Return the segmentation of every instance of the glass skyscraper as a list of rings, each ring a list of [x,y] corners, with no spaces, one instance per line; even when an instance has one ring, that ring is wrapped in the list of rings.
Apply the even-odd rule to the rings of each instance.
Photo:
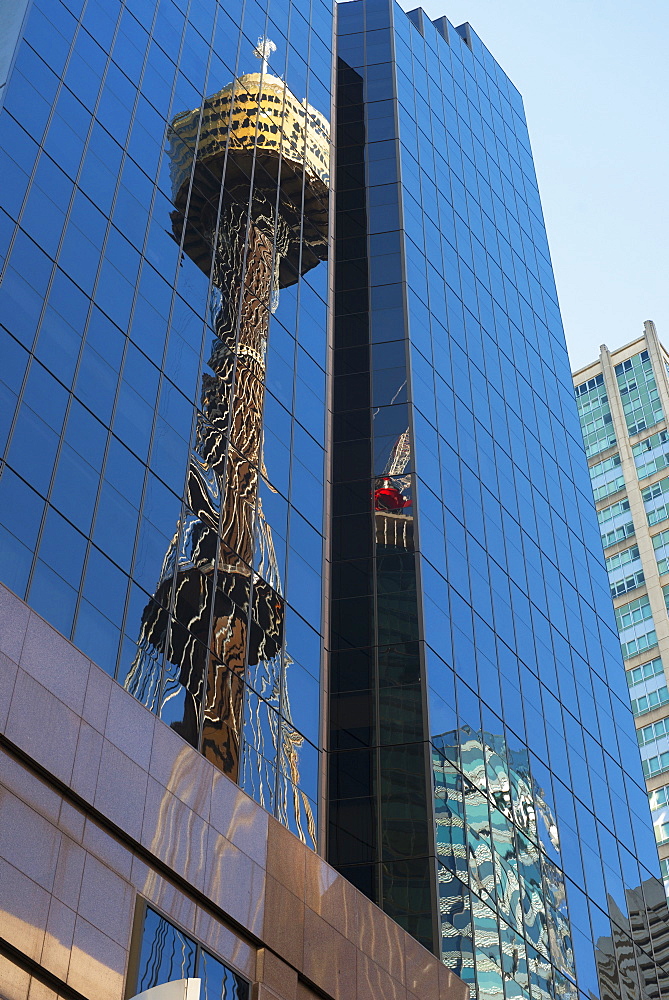
[[[332,535],[330,860],[469,982],[473,996],[557,996],[658,994],[657,967],[611,961],[611,935],[621,935],[633,955],[630,892],[661,892],[618,643],[605,576],[521,96],[468,24],[455,29],[444,17],[432,23],[420,9],[406,14],[387,0],[355,0],[337,7],[336,258]]]
[[[419,997],[424,1000],[660,997],[663,959],[656,933],[665,915],[648,807],[600,548],[521,97],[473,31],[382,0],[230,0],[31,0],[3,14],[0,59],[0,324],[0,646],[0,977],[12,982],[11,1000],[28,1000],[32,980],[69,1000],[128,997],[166,981],[200,976],[207,1000],[244,1000],[252,982],[283,999]]]
[[[9,84],[1,123],[5,263],[0,305],[4,323],[3,471],[0,486],[3,580],[129,690],[314,847],[316,843],[321,636],[329,151],[332,10],[324,4],[272,7],[251,0],[234,8],[209,1],[114,4],[87,2],[32,5]]]

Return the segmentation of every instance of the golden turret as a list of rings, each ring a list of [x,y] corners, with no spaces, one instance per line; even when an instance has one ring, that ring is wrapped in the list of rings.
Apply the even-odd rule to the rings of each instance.
[[[208,237],[215,222],[222,180],[229,191],[237,186],[249,188],[253,176],[253,186],[273,199],[279,180],[281,195],[279,210],[295,234],[290,247],[281,264],[279,287],[285,287],[297,280],[299,266],[302,274],[327,256],[327,247],[330,141],[328,120],[305,101],[300,102],[279,78],[264,71],[241,76],[204,101],[202,107],[181,114],[173,120],[170,132],[171,171],[175,212],[171,214],[175,238],[180,239],[187,208],[187,229],[184,250],[205,272],[210,270],[212,249]],[[196,162],[191,197],[188,203],[190,181],[194,158]],[[304,212],[304,228],[300,239],[300,216]]]
[[[211,316],[214,333],[210,356],[202,375],[202,389],[186,479],[184,511],[164,563],[154,597],[144,609],[138,650],[125,685],[145,701],[162,697],[164,706],[180,692],[184,705],[171,725],[237,781],[242,753],[242,722],[254,730],[253,714],[242,720],[248,668],[261,670],[265,694],[284,698],[283,722],[275,721],[266,732],[258,722],[252,745],[264,758],[274,756],[281,773],[292,780],[297,830],[303,831],[300,810],[305,813],[307,834],[315,842],[315,827],[308,802],[299,791],[298,757],[303,738],[291,726],[285,674],[290,660],[284,649],[285,606],[270,525],[264,520],[258,490],[263,461],[262,443],[266,350],[270,319],[279,291],[328,256],[329,124],[319,112],[295,98],[280,79],[268,73],[267,62],[274,45],[263,37],[255,52],[262,60],[262,72],[243,75],[193,109],[177,116],[168,128],[174,208],[171,214],[172,233],[185,254],[210,277],[216,289]],[[163,649],[170,674],[162,678],[159,663]],[[290,795],[282,793],[285,813]]]

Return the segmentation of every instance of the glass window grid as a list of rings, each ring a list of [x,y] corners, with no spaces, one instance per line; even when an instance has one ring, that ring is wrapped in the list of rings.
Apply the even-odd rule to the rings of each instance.
[[[658,686],[653,689],[649,688],[645,694],[631,700],[632,710],[635,717],[638,717],[666,704],[669,702],[669,692],[666,683],[658,682]]]
[[[595,502],[601,500],[625,488],[624,476],[620,473],[621,460],[619,455],[614,455],[595,465],[590,466],[589,470]]]
[[[639,480],[647,477],[669,466],[669,431],[662,430],[633,445],[632,450]]]
[[[637,730],[637,737],[640,748],[662,739],[669,735],[669,719],[663,719]]]
[[[130,584],[130,590],[128,594],[128,610],[124,611],[125,600],[123,594],[128,585],[128,578],[127,574],[129,570],[148,590],[155,585],[155,578],[152,584],[140,574],[133,566],[128,555],[122,555],[120,551],[121,547],[120,532],[112,550],[109,546],[113,543],[102,540],[102,536],[97,533],[93,536],[94,542],[101,546],[106,555],[110,555],[113,562],[106,562],[99,548],[89,544],[82,566],[81,573],[86,573],[88,565],[95,561],[100,566],[107,566],[109,577],[109,589],[116,591],[117,600],[114,612],[109,611],[113,618],[100,614],[87,599],[87,593],[85,587],[77,593],[78,587],[72,589],[63,578],[56,573],[37,556],[32,569],[26,566],[21,569],[22,578],[15,587],[23,593],[27,576],[31,588],[28,594],[28,599],[37,603],[41,602],[40,609],[54,624],[67,634],[71,634],[77,642],[85,646],[90,645],[89,651],[109,672],[114,673],[114,667],[117,657],[117,651],[121,642],[119,657],[125,656],[125,649],[132,641],[132,624],[127,625],[127,629],[130,635],[125,635],[126,626],[124,620],[130,622],[130,614],[141,610],[141,601],[148,602],[148,594],[145,593],[143,598],[139,596],[140,592],[134,583]],[[158,160],[152,160],[147,154],[148,147],[142,149],[140,144],[135,148],[132,138],[127,147],[132,151],[132,155],[137,157],[146,173],[141,173],[141,169],[134,165],[130,155],[126,154],[125,159],[121,160],[122,154],[121,147],[112,140],[109,133],[104,131],[96,122],[91,120],[89,114],[88,123],[77,146],[71,144],[73,149],[78,149],[80,154],[86,148],[84,143],[88,142],[88,149],[91,150],[96,136],[104,138],[103,148],[107,150],[110,154],[108,158],[112,171],[109,177],[110,183],[107,202],[101,196],[98,203],[116,223],[123,226],[124,236],[128,235],[137,249],[149,252],[148,235],[144,233],[144,229],[138,230],[135,237],[134,221],[131,212],[126,211],[122,219],[116,214],[117,210],[114,206],[120,206],[122,196],[132,201],[132,191],[126,182],[129,169],[132,165],[134,171],[131,175],[132,179],[132,189],[137,190],[144,184],[148,184],[148,177],[155,177]],[[102,484],[99,492],[94,484],[100,475],[100,470],[87,463],[84,456],[71,454],[65,436],[56,447],[56,460],[68,461],[71,465],[72,458],[81,465],[81,473],[86,479],[86,489],[90,491],[89,515],[82,523],[77,515],[64,508],[57,496],[60,481],[57,477],[50,487],[44,491],[48,499],[52,500],[67,516],[75,519],[86,535],[90,534],[90,526],[94,517],[98,523],[107,498],[115,498],[116,511],[122,508],[130,517],[139,515],[128,514],[127,507],[122,506],[126,500],[107,484]],[[173,97],[171,85],[160,88],[160,116],[146,116],[142,126],[150,119],[152,127],[157,126],[159,135],[158,142],[153,144],[152,148],[160,157],[160,150],[165,129],[165,124],[173,113],[173,109],[177,109],[181,106],[195,106],[201,101],[197,89],[180,89],[177,81]],[[102,232],[96,235],[98,245],[104,251],[106,247],[109,264],[108,272],[117,286],[117,292],[116,299],[120,302],[127,293],[131,294],[132,283],[136,272],[130,272],[130,283],[122,273],[125,263],[119,259],[114,266],[117,271],[109,270],[112,266],[110,253],[111,241],[115,241],[116,245],[123,248],[123,254],[130,254],[130,244],[120,237],[118,229],[104,220]],[[176,314],[178,304],[181,313],[190,312],[183,299],[179,297],[181,293],[187,298],[192,299],[192,304],[199,308],[198,303],[203,307],[206,297],[207,282],[203,275],[198,275],[191,271],[190,278],[186,280],[184,275],[181,276],[177,295],[173,297],[173,307],[168,301],[166,313],[159,316],[156,312],[151,312],[151,327],[155,326],[156,321],[160,322],[167,326],[171,310]],[[129,95],[129,79],[117,71],[112,62],[107,60],[107,56],[103,54],[103,50],[99,48],[95,50],[101,61],[99,79],[102,74],[102,69],[107,63],[107,81],[110,100],[106,104],[107,111],[103,107],[106,90],[97,98],[97,105],[100,110],[100,118],[117,139],[121,140],[121,134],[107,117],[114,100],[118,99],[124,88]],[[307,485],[305,481],[311,475],[305,470],[298,475],[299,462],[297,460],[300,454],[297,442],[301,432],[296,424],[296,431],[294,448],[295,460],[293,465],[295,492],[293,499],[295,505],[308,512],[312,518],[315,504],[306,497],[317,497],[319,487],[322,492],[322,484],[319,485],[317,480]],[[117,376],[118,366],[114,367],[114,361],[110,367],[102,357],[87,346],[80,348],[75,348],[71,367],[76,372],[83,373],[87,359],[94,360],[99,372],[101,364],[105,366],[105,377],[115,381]],[[85,384],[78,384],[76,390],[87,406],[91,407],[105,424],[109,425],[113,418],[114,408],[118,406],[115,400],[116,394],[112,391],[108,410],[103,412],[103,398],[98,400]],[[152,472],[156,472],[163,479],[176,468],[176,448],[170,457],[164,455],[159,462],[157,452],[148,456]],[[97,265],[93,267],[90,285],[84,284],[84,271],[72,271],[71,258],[66,259],[64,255],[66,243],[62,242],[61,256],[57,260],[87,292],[92,291]],[[37,344],[36,351],[37,357],[53,367],[55,374],[65,385],[69,389],[73,381],[71,374],[66,375],[63,364],[61,372],[50,356],[46,357],[42,343],[43,338],[40,334]],[[69,160],[64,162],[64,169],[74,178],[79,178],[82,187],[94,198],[97,190],[85,181],[86,163],[82,155],[83,168],[74,166],[70,169]],[[78,105],[66,85],[61,85],[59,93],[64,101],[67,97],[69,121],[74,124],[78,121],[76,114],[83,114],[82,105]],[[167,169],[163,169],[167,162],[164,158],[161,170],[156,183],[160,186],[155,187],[154,203],[157,203],[160,188],[167,194],[171,196],[171,186]],[[154,424],[148,439],[154,438],[157,443],[157,435],[167,430],[173,437],[173,442],[177,440],[174,424],[165,426],[161,412]],[[123,326],[125,321],[120,313],[116,311],[118,307],[113,295],[108,295],[104,303],[104,308],[109,310]],[[131,449],[136,450],[140,449],[140,438],[129,429],[121,435]],[[302,289],[302,302],[308,304],[310,297],[315,298],[317,293],[312,294],[310,286],[312,281],[308,278],[301,281]],[[156,209],[156,218],[159,223],[158,230],[165,228],[164,223],[165,213],[169,214],[170,208],[163,197],[163,202],[160,209]],[[74,211],[77,203],[75,188],[65,218],[65,224],[69,218],[71,224],[70,229],[74,226]],[[80,263],[83,258],[99,261],[101,254],[94,255],[95,248],[91,243],[89,249],[83,252],[80,247],[78,253]],[[37,47],[48,61],[56,50],[56,45],[49,43]],[[180,476],[173,480],[168,478],[167,483],[177,494],[181,491],[183,480],[183,469]],[[35,43],[35,36],[29,21],[27,39],[23,44],[23,52],[32,52],[29,42]],[[130,331],[130,336],[136,339],[146,336],[147,324],[138,328],[136,324]],[[149,272],[153,273],[153,284],[159,283],[161,287],[166,289],[170,287],[160,280],[155,272],[152,272],[145,261],[143,265],[142,275]],[[95,110],[95,95],[97,90],[87,90],[85,97],[77,89],[77,94],[88,103],[94,98],[90,108]],[[46,267],[50,268],[50,261],[31,243],[32,248],[31,253],[41,259]],[[179,509],[179,504],[174,495],[171,502],[176,503],[176,509],[173,522],[165,537],[169,537],[173,533]],[[219,63],[218,72],[224,76],[229,74],[230,79],[234,75],[232,66],[225,67],[224,63]],[[173,270],[176,265],[178,256],[178,246],[174,244],[169,249]],[[148,192],[144,191],[142,195],[142,201],[149,207],[152,202],[151,188],[149,185]],[[184,47],[181,54],[181,67],[188,75],[186,47]],[[19,259],[17,238],[21,237],[21,230],[16,230],[17,235],[11,247],[17,251],[13,259],[18,263]],[[318,469],[318,461],[314,462],[311,453],[304,464],[311,469]],[[195,378],[192,385],[192,391],[196,393],[198,359],[195,357],[194,366],[191,363],[191,370],[195,366]],[[183,440],[187,441],[190,431],[189,425],[184,429],[182,425],[176,433],[183,435]],[[46,150],[60,154],[61,148],[51,150],[50,141],[51,130],[47,133],[46,144]],[[85,614],[87,620],[86,627],[90,635],[90,640],[76,623],[82,623]],[[141,218],[143,213],[146,219],[146,209],[139,204],[136,208],[137,222]],[[317,739],[312,721],[303,723],[310,732],[311,738]],[[295,413],[302,419],[306,418],[307,414],[302,406],[302,412],[298,408],[298,401],[295,401]],[[105,174],[104,167],[99,157],[96,162],[100,168],[97,172],[99,180]],[[136,120],[139,124],[140,109],[144,99],[141,97],[135,108]],[[140,548],[144,543],[145,533],[140,530],[137,536],[137,544]],[[123,109],[118,104],[113,113],[119,121],[124,113]],[[114,424],[114,434],[109,440],[111,445],[114,441],[118,446],[118,427]],[[253,39],[249,42],[247,55],[251,56],[257,37],[257,32]],[[312,62],[315,68],[318,59],[317,47],[312,46]],[[146,49],[147,53],[145,65],[148,69],[151,62],[153,50]],[[139,79],[139,65],[134,65],[131,75],[133,79]],[[83,480],[79,497],[82,505],[86,496]],[[124,15],[126,28],[132,21],[132,16],[127,11]],[[329,66],[322,68],[329,89]],[[140,338],[140,343],[144,351],[148,352],[153,345],[144,343]],[[87,37],[84,32],[80,32],[75,42],[75,50],[78,42]],[[39,274],[39,267],[25,269],[25,273]],[[54,271],[54,286],[59,277],[63,278],[62,271]],[[162,399],[163,387],[168,385],[166,376],[163,376],[160,392]],[[38,161],[35,170],[37,178],[40,162],[48,162],[42,153],[42,159]],[[138,295],[134,309],[138,312],[142,295]],[[135,532],[133,528],[125,537],[132,542]],[[204,70],[204,65],[201,61],[198,65],[197,73],[201,75]],[[101,269],[98,281],[98,292],[102,286],[101,282],[104,275]],[[313,310],[312,306],[310,320],[310,328],[314,331]],[[218,18],[222,22],[228,16],[221,11]],[[139,451],[139,456],[143,461],[147,461],[147,455]],[[295,664],[291,669],[294,673],[303,668]],[[46,307],[44,323],[48,319],[50,306]],[[94,210],[92,205],[89,201],[87,210],[90,215]],[[140,405],[140,401],[132,396],[133,406]],[[156,66],[161,57],[158,49],[156,49]],[[120,179],[118,188],[113,170],[117,173]],[[59,198],[59,191],[49,191],[54,197]],[[318,671],[318,666],[311,663],[309,669]],[[118,363],[121,365],[126,352],[125,348]],[[45,508],[43,523],[47,523],[48,515]],[[55,600],[51,595],[54,590],[60,595]],[[309,793],[315,796],[315,786],[309,788]],[[96,46],[88,39],[89,51]],[[295,560],[295,568],[294,577],[297,581],[297,560]],[[117,88],[118,93],[112,98],[112,92],[113,87]],[[320,93],[317,86],[309,94],[315,94]],[[327,38],[327,29],[320,34],[322,38]],[[204,343],[201,336],[196,339],[196,343],[201,342],[204,348]],[[190,345],[184,343],[182,349],[190,350]],[[176,37],[169,34],[173,30],[170,26],[168,34],[163,37]],[[298,536],[295,532],[295,545],[298,549]],[[5,110],[5,118],[9,121],[9,111]],[[32,334],[27,341],[29,347],[33,339]],[[143,494],[140,490],[139,504],[141,505]],[[311,80],[316,84],[316,78],[312,72]],[[95,309],[90,313],[91,317],[98,313]],[[106,266],[104,259],[101,264],[103,271]],[[71,285],[72,296],[75,292],[75,286]],[[147,482],[147,488],[152,477],[150,473]],[[185,395],[184,400],[188,399],[190,389]],[[235,37],[234,49],[236,53],[237,41]],[[279,71],[284,74],[285,69],[283,65]],[[326,91],[321,88],[320,92],[323,97]],[[303,326],[305,332],[308,328],[306,322]],[[142,389],[146,390],[146,383],[142,383]],[[35,4],[33,9],[37,11],[39,5]],[[319,283],[314,281],[314,288],[318,287]],[[155,304],[155,296],[152,296],[152,304]],[[168,372],[170,377],[175,378],[172,372]],[[66,241],[68,229],[65,229],[65,239]],[[81,323],[82,329],[85,321],[85,316]],[[312,379],[312,384],[317,384],[317,380]],[[277,776],[276,780],[280,783],[282,779]],[[309,448],[302,457],[306,458]],[[131,109],[132,99],[127,107]],[[110,44],[106,51],[113,49]],[[72,623],[75,618],[74,633]],[[49,506],[48,510],[53,512],[53,508]],[[304,743],[305,753],[308,745]],[[137,22],[133,22],[138,31]],[[155,30],[159,30],[157,21]],[[24,239],[24,245],[30,242]],[[80,359],[76,359],[78,350]],[[98,379],[98,388],[102,387]],[[298,493],[302,495],[303,500],[299,498]],[[124,573],[118,573],[119,567]],[[24,546],[22,552],[28,551]],[[192,11],[195,17],[195,6]],[[116,57],[116,49],[112,54]],[[72,59],[70,65],[75,66]],[[118,161],[114,161],[118,153]],[[290,406],[294,406],[291,398]],[[8,315],[3,309],[3,315]],[[118,679],[123,679],[120,673]],[[55,242],[52,247],[57,248]],[[322,406],[322,399],[318,405]],[[287,796],[291,800],[291,793]],[[33,60],[36,66],[38,61]],[[33,424],[35,418],[31,417]],[[25,219],[29,218],[24,213]],[[163,240],[168,238],[163,235]],[[52,439],[57,441],[57,436]],[[143,35],[147,39],[149,36]],[[297,590],[295,594],[297,600]],[[48,603],[44,604],[45,599]],[[162,354],[162,348],[159,358]]]
[[[661,522],[669,517],[669,502],[666,495],[669,494],[669,477],[665,477],[654,484],[642,490],[642,497],[649,525],[653,525]]]
[[[400,127],[402,138],[403,156],[402,165],[405,178],[411,176],[413,184],[413,178],[415,177],[416,190],[420,184],[422,176],[426,172],[421,165],[421,160],[423,148],[428,149],[430,144],[435,144],[438,132],[432,128],[432,124],[429,120],[431,108],[424,116],[420,116],[416,109],[419,105],[413,96],[412,77],[415,78],[415,63],[410,57],[407,69],[407,75],[406,94],[403,94],[401,88],[399,95],[400,105],[404,103],[407,109],[406,119],[400,119]],[[455,402],[455,408],[457,409],[461,396],[464,401],[471,395],[470,387],[466,384],[471,377],[475,370],[480,371],[484,370],[485,364],[472,359],[472,355],[470,355],[468,362],[466,361],[464,367],[452,368],[455,374],[450,377],[449,384],[457,385],[455,392],[457,398]],[[407,226],[407,230],[411,225],[412,229],[411,234],[407,236],[407,241],[410,238],[416,246],[421,245],[424,238],[427,247],[429,238],[429,229],[421,220],[421,232],[414,228],[414,218],[418,218],[418,207],[415,200],[405,199],[405,205],[410,205],[410,222]],[[424,300],[420,289],[417,282],[415,287],[419,289],[414,302],[411,301],[411,294],[410,297],[409,316],[411,325],[415,323],[422,331],[428,328],[429,320],[426,312],[421,312],[421,304]],[[463,540],[471,537],[471,529],[466,526],[462,527],[463,522],[469,519],[470,523],[473,523],[473,514],[462,508],[466,508],[467,498],[462,501],[462,494],[458,490],[458,512],[453,517],[458,519],[458,531],[462,531]],[[462,193],[463,197],[462,204],[464,205],[470,190],[467,186],[467,172],[469,168],[464,160],[464,155],[460,149],[460,156],[458,173],[458,177],[462,176],[464,189]],[[412,28],[410,32],[411,38],[411,43],[414,48],[419,47],[419,62],[422,71],[422,61],[424,57],[424,40],[419,35],[417,31]],[[466,285],[470,281],[468,272],[463,269],[463,276],[460,280],[458,287],[457,295],[468,295]],[[469,400],[466,404],[468,410],[467,415],[467,420],[470,420],[473,429],[475,418],[471,415],[477,410]],[[400,66],[402,61],[401,48],[398,42],[398,38],[396,35],[396,41],[395,50],[397,54],[398,66]],[[432,571],[432,562],[440,560],[440,553],[430,553],[430,568]],[[420,350],[424,358],[430,358],[433,356],[427,347]],[[436,357],[436,352],[439,348],[437,339],[433,337],[432,344]],[[421,132],[427,135],[429,131],[430,135],[424,143],[424,148],[421,144],[422,140]],[[421,276],[421,281],[426,281],[426,276],[429,272],[427,265],[424,270],[424,276]],[[526,509],[533,512],[534,503],[527,502]],[[514,380],[513,392],[519,392],[518,383]],[[455,157],[449,157],[449,167],[455,163]],[[508,354],[504,359],[504,363],[508,363],[510,358],[512,358],[512,354]],[[632,530],[631,519],[627,522],[630,534],[634,531]],[[526,443],[530,437],[526,429],[524,434]],[[442,447],[442,442],[445,437],[440,435],[439,440],[439,447]],[[438,494],[436,486],[432,485],[431,488],[433,493]],[[459,197],[459,191],[456,184],[455,187],[456,193],[455,197]],[[456,241],[455,236],[450,246],[454,248]],[[492,263],[492,255],[488,262],[489,269]],[[461,608],[459,594],[458,599],[457,607]],[[462,98],[454,96],[454,100],[460,101]],[[413,135],[409,136],[410,128],[413,128]],[[454,116],[458,113],[454,104]],[[416,118],[421,123],[418,127],[416,124]],[[472,957],[472,976],[473,972],[474,959]],[[468,644],[464,642],[464,648],[468,649]],[[574,391],[568,385],[568,392]],[[463,427],[463,437],[467,432]],[[455,588],[460,592],[460,584]],[[518,341],[521,340],[519,331],[518,333]],[[499,258],[499,251],[497,248],[496,253]],[[410,167],[411,173],[408,170],[406,164]],[[456,84],[454,89],[458,90],[458,85]],[[453,561],[455,562],[456,557],[454,553]],[[398,78],[403,79],[398,72]],[[463,340],[465,335],[463,330],[462,334]],[[509,501],[505,498],[503,504]],[[466,572],[462,577],[467,578]],[[467,302],[474,302],[471,298]],[[458,356],[458,365],[460,365],[460,360]],[[470,438],[465,437],[464,440],[470,440]],[[490,395],[490,386],[487,391]],[[519,449],[522,453],[522,444]],[[454,426],[454,434],[457,433]],[[468,625],[465,630],[469,631]],[[429,421],[433,422],[431,416]],[[478,423],[476,429],[478,434]],[[487,703],[484,710],[488,708]],[[605,599],[608,601],[608,594]],[[471,121],[470,116],[467,121]],[[464,215],[464,211],[459,214]],[[468,262],[466,267],[470,267]],[[476,311],[471,314],[476,315]],[[500,337],[500,342],[504,339]],[[487,346],[490,341],[486,341]],[[567,390],[567,385],[565,382],[565,387]],[[448,625],[444,626],[447,630]],[[415,313],[412,311],[415,307]],[[462,420],[463,425],[466,422]],[[525,471],[528,468],[526,464]],[[466,96],[464,99],[466,104]],[[456,261],[456,269],[458,265]],[[522,482],[526,482],[523,478]],[[429,31],[429,24],[427,28]],[[527,477],[527,470],[525,474]]]
[[[656,631],[653,629],[645,633],[636,635],[635,637],[625,641],[621,641],[621,647],[624,659],[629,659],[640,653],[645,652],[655,647],[658,643]]]
[[[663,675],[663,665],[661,657],[657,657],[652,660],[626,671],[627,686],[631,689],[643,684],[648,680],[659,675]]]
[[[644,775],[646,779],[668,772],[669,772],[669,751],[664,751],[657,755],[642,759],[642,767]]]
[[[588,459],[617,444],[612,422],[612,417],[604,383],[603,373],[575,387],[576,403]]]
[[[453,733],[445,733],[435,739],[436,748],[432,748],[437,823],[439,879],[443,913],[449,914],[449,900],[462,896],[465,908],[470,907],[475,939],[483,930],[481,915],[483,905],[488,913],[488,929],[498,926],[503,941],[511,932],[518,954],[518,945],[531,953],[536,946],[547,956],[549,949],[545,931],[534,927],[531,919],[523,926],[521,911],[545,911],[548,919],[555,919],[555,904],[561,910],[563,921],[558,922],[559,941],[564,942],[561,958],[552,952],[560,967],[573,976],[573,954],[564,934],[569,923],[562,893],[559,869],[552,864],[549,857],[558,841],[555,821],[539,787],[530,776],[529,761],[522,751],[516,754],[507,751],[501,738],[477,733],[465,726]],[[474,987],[473,972],[478,976],[488,967],[483,955],[475,950],[473,968],[463,965],[457,942],[452,941],[452,926],[447,916],[443,923],[442,960]],[[537,796],[535,811],[526,812],[523,806]],[[465,870],[467,853],[472,856],[469,881]],[[540,817],[541,834],[532,822],[533,815]],[[540,872],[552,875],[542,883]],[[496,966],[501,974],[503,965],[498,957]],[[468,880],[472,891],[471,898],[465,888]],[[522,898],[533,899],[529,908]],[[490,890],[497,885],[496,896]]]
[[[648,351],[644,351],[614,367],[628,431],[630,436],[656,424],[663,419],[663,413]]]
[[[634,590],[644,585],[645,581],[644,571],[639,570],[634,573],[616,580],[611,586],[611,595],[613,598],[621,596]]]
[[[659,574],[662,575],[669,571],[669,529],[666,529],[651,537],[652,539]]]
[[[141,923],[136,981],[133,985],[133,992],[142,993],[161,985],[181,979],[197,978],[201,980],[203,995],[214,1000],[250,1000],[250,983],[219,959],[215,957],[198,942],[153,908],[140,899],[136,912],[135,920]]]
[[[621,634],[627,629],[631,628],[652,618],[652,613],[648,596],[645,595],[630,602],[615,608],[615,616],[618,629]]]
[[[632,569],[636,569],[636,564],[641,565],[639,548],[637,544],[605,558],[605,562],[610,581],[613,582],[620,573],[627,573]]]

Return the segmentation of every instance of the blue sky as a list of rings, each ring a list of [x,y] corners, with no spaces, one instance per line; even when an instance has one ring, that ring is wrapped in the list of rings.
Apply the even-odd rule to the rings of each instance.
[[[423,0],[424,11],[432,18],[445,14],[454,25],[468,21],[523,94],[572,367],[577,369],[595,359],[603,342],[613,349],[641,335],[644,319],[655,319],[660,337],[669,347],[669,0],[448,0]],[[401,0],[405,10],[417,4]]]

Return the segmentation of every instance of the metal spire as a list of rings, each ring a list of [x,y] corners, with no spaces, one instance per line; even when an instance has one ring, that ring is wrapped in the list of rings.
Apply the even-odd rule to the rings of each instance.
[[[262,60],[262,74],[265,75],[268,73],[268,61],[270,58],[272,53],[276,51],[276,44],[265,36],[260,36],[253,54],[258,58]]]

